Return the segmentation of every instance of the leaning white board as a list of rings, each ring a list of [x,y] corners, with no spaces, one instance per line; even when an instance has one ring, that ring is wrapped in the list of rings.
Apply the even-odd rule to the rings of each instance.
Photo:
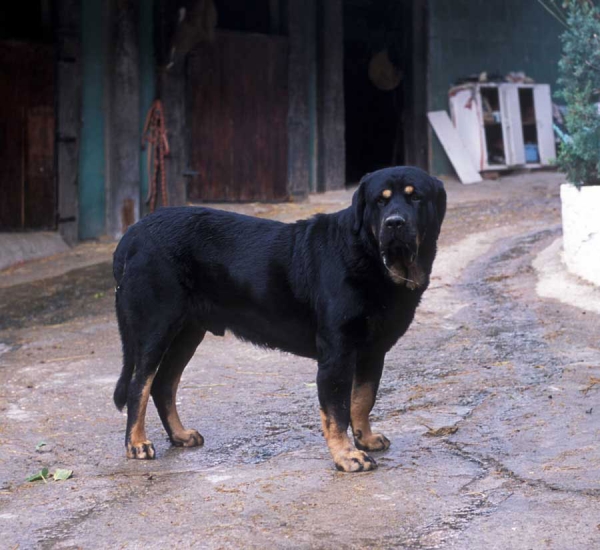
[[[464,184],[469,184],[481,182],[482,178],[473,165],[472,160],[467,151],[456,129],[453,125],[446,111],[428,112],[428,119],[441,143],[453,166],[460,180]]]
[[[556,149],[553,126],[552,103],[550,87],[548,84],[535,84],[533,88],[538,144],[541,165],[549,165],[555,160],[556,154]]]

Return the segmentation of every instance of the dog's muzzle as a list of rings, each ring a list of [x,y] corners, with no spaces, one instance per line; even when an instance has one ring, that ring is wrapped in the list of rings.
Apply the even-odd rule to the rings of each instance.
[[[416,229],[402,216],[398,214],[393,214],[384,219],[381,225],[379,238],[380,250],[387,255],[390,259],[401,260],[408,265],[414,262],[418,253],[418,239]]]
[[[404,217],[398,214],[394,214],[389,216],[382,221],[379,238],[379,244],[381,257],[384,265],[390,277],[395,283],[400,284],[406,283],[410,288],[413,284],[417,286],[419,285],[411,279],[409,274],[417,259],[419,248],[417,234]]]

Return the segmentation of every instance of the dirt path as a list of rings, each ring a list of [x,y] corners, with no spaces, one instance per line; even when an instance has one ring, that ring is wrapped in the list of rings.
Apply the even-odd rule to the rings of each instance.
[[[450,208],[432,284],[409,332],[388,355],[380,396],[375,411],[375,423],[392,441],[391,450],[378,456],[379,470],[354,476],[335,472],[320,434],[314,362],[289,355],[257,349],[231,338],[207,337],[186,371],[179,398],[183,418],[206,437],[205,448],[185,451],[169,447],[154,409],[149,413],[149,432],[159,455],[155,462],[126,461],[123,450],[124,417],[113,408],[110,397],[119,368],[120,352],[112,308],[110,271],[107,262],[1,289],[0,383],[0,546],[10,548],[284,548],[386,548],[587,549],[600,547],[600,352],[598,341],[600,315],[537,296],[538,277],[533,265],[560,235],[556,174],[542,174],[468,189],[450,186]],[[26,483],[23,478],[45,466],[73,469],[74,477],[66,482]],[[342,194],[326,204],[301,208],[337,209],[348,197]],[[288,219],[299,211],[268,211],[267,215]]]

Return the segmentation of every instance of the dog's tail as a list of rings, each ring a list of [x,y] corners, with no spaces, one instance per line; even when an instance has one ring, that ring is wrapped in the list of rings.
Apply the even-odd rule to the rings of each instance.
[[[126,267],[132,248],[132,240],[135,236],[135,233],[131,227],[125,234],[119,243],[113,255],[113,274],[116,282],[115,295],[115,305],[117,321],[122,344],[123,364],[121,372],[113,394],[113,399],[117,409],[121,411],[127,402],[128,391],[130,382],[134,372],[135,364],[135,349],[124,311],[125,310],[124,303],[123,287]]]
[[[120,309],[118,301],[118,293],[116,305],[118,324],[122,342],[123,362],[122,370],[114,391],[113,399],[117,409],[121,411],[126,404],[129,386],[134,371],[135,363],[135,355],[131,339],[129,334]]]
[[[133,361],[130,363],[125,359],[122,371],[114,391],[113,399],[116,406],[119,411],[123,409],[127,401],[129,385],[133,373],[134,367]]]

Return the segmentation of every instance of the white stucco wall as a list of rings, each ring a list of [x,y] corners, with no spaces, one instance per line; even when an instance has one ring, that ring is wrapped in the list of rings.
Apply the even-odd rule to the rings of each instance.
[[[586,280],[600,286],[600,186],[585,186],[579,189],[570,184],[562,184],[561,189],[563,235],[563,258],[567,266],[568,270]]]

